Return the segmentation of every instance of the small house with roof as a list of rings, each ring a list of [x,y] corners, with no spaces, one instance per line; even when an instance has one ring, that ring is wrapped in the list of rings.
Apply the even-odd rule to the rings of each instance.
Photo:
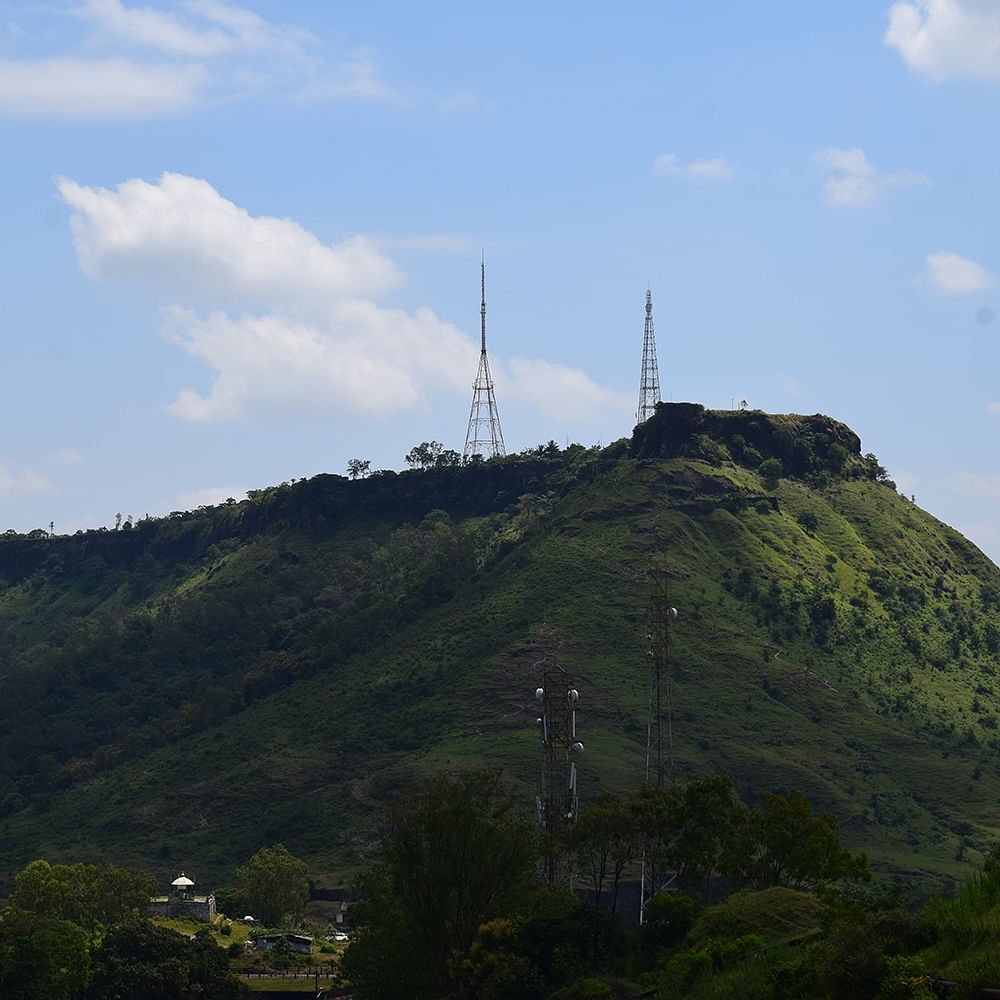
[[[281,943],[285,942],[289,951],[304,954],[311,954],[313,942],[313,937],[295,933],[286,932],[258,936],[256,940],[256,950],[264,952],[281,947]]]
[[[144,910],[145,915],[151,917],[190,917],[201,922],[210,923],[214,920],[216,911],[214,894],[199,897],[194,891],[195,882],[183,873],[171,883],[170,895],[153,898]]]

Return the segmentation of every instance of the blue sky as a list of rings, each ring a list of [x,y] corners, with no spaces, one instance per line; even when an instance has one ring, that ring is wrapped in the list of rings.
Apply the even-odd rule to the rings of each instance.
[[[80,0],[0,3],[0,266],[4,434],[0,448],[0,528],[74,530],[191,507],[316,472],[344,473],[351,457],[398,469],[411,446],[430,439],[462,451],[478,358],[480,253],[485,250],[490,357],[508,452],[551,440],[603,444],[630,434],[638,397],[646,285],[652,289],[663,398],[720,408],[741,400],[771,412],[825,412],[851,425],[905,493],[1000,560],[1000,387],[996,383],[1000,306],[996,289],[1000,86],[1000,7],[992,0],[847,0],[838,4],[729,0],[641,3],[364,3]]]

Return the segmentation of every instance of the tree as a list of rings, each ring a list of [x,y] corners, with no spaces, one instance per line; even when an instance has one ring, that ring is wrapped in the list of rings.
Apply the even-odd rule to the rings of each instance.
[[[569,832],[569,842],[576,861],[576,868],[594,891],[593,938],[594,959],[597,959],[601,924],[600,911],[606,884],[610,881],[611,895],[609,911],[611,929],[614,925],[620,884],[624,872],[641,854],[642,839],[632,809],[616,795],[604,792],[595,804],[585,809]]]
[[[616,912],[619,888],[622,877],[626,870],[641,854],[642,840],[635,816],[628,804],[612,793],[602,793],[595,804],[583,810],[577,822],[570,830],[569,837],[578,869],[594,891],[596,905],[600,906],[606,885],[610,882],[611,898],[609,909],[613,920]]]
[[[737,832],[741,828],[745,811],[741,803],[736,799],[731,778],[723,773],[709,778],[690,782],[674,800],[675,813],[673,818],[674,840],[668,852],[681,885],[690,888],[700,888],[704,901],[708,902],[712,878],[717,874],[729,872],[733,866],[733,848]]]
[[[365,926],[341,962],[346,975],[363,983],[367,994],[377,998],[411,998],[447,995],[455,989],[455,974],[484,924],[492,919],[511,915],[530,885],[537,858],[535,828],[495,770],[479,770],[453,775],[440,773],[413,786],[390,808],[382,841],[381,862],[361,877],[362,899],[354,914]]]
[[[201,930],[191,939],[173,930],[155,925],[144,919],[136,919],[118,925],[109,932],[95,951],[93,973],[85,1000],[194,1000],[209,996],[215,1000],[234,1000],[252,995],[250,989],[229,972],[228,951],[219,947],[208,929]]]
[[[413,447],[405,456],[405,460],[411,468],[425,469],[433,467],[443,450],[443,446],[437,441],[430,441]]]
[[[784,471],[782,460],[774,456],[763,461],[759,467],[758,471],[766,487],[770,489],[775,489]]]
[[[91,965],[88,936],[80,926],[69,921],[9,907],[0,920],[0,995],[6,1000],[77,1000],[86,985]]]
[[[292,856],[282,844],[278,843],[269,848],[263,848],[256,853],[246,866],[237,869],[236,876],[237,887],[256,917],[266,926],[274,926],[283,916],[290,915],[295,920],[300,919],[309,895],[306,864]]]
[[[412,449],[404,458],[411,468],[427,469],[457,466],[461,464],[461,455],[454,450],[446,449],[437,441],[423,442]]]
[[[809,889],[818,883],[846,879],[870,879],[867,858],[864,853],[854,856],[839,844],[839,823],[834,815],[826,812],[814,817],[810,803],[800,791],[792,790],[788,797],[772,793],[765,793],[761,807],[749,813],[743,833],[743,844],[740,875],[745,882],[757,889],[781,885],[796,889]]]
[[[351,479],[364,478],[369,474],[371,464],[370,460],[362,460],[357,458],[353,458],[348,461],[347,468],[348,473]]]
[[[818,529],[818,518],[814,511],[803,511],[798,514],[796,518],[798,522],[807,533],[812,534]]]
[[[92,931],[98,926],[108,927],[137,913],[147,904],[156,887],[156,880],[148,874],[128,871],[110,866],[103,868],[85,864],[51,866],[43,859],[29,865],[15,877],[15,887],[10,899],[11,908],[37,917],[71,921]]]

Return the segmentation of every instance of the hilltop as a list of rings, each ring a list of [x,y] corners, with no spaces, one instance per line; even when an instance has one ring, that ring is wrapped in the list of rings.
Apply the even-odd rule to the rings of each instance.
[[[606,449],[548,445],[507,459],[376,474],[353,480],[331,474],[253,492],[246,499],[107,531],[0,536],[0,878],[5,883],[32,859],[106,861],[167,873],[179,865],[205,883],[222,882],[260,846],[282,840],[327,887],[347,881],[373,858],[377,819],[384,804],[413,778],[456,763],[502,763],[532,801],[540,757],[533,696],[541,657],[556,655],[580,691],[581,797],[589,801],[604,787],[626,791],[643,780],[649,670],[644,656],[650,563],[663,567],[678,617],[672,628],[673,738],[678,781],[726,770],[744,801],[795,787],[840,817],[844,844],[868,852],[877,871],[938,879],[964,874],[1000,832],[992,805],[1000,794],[997,698],[1000,687],[1000,571],[967,540],[897,493],[886,472],[853,431],[829,417],[709,411],[695,404],[661,404],[655,417]]]

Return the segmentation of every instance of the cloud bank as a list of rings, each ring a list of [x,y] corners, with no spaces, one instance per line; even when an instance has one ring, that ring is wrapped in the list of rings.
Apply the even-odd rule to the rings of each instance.
[[[186,301],[207,296],[225,301],[280,303],[285,306],[380,290],[394,284],[398,277],[393,262],[360,236],[334,246],[325,246],[315,236],[291,220],[264,216],[254,217],[219,194],[207,181],[167,172],[155,183],[129,179],[112,190],[82,186],[63,177],[55,180],[64,201],[75,211],[70,224],[81,268],[94,278],[136,278],[156,282],[169,295]]]
[[[222,196],[205,180],[167,172],[156,184],[133,178],[112,189],[85,186],[61,177],[56,187],[72,211],[71,226],[80,267],[93,278],[141,283],[172,303],[162,310],[161,335],[207,365],[212,374],[208,391],[182,387],[168,409],[179,419],[205,422],[353,414],[382,418],[420,408],[441,392],[468,394],[477,368],[480,343],[424,307],[410,312],[378,305],[371,297],[400,280],[394,262],[362,236],[329,246],[292,220],[253,215]],[[630,400],[595,384],[581,371],[539,360],[512,359],[507,371],[496,358],[495,374],[507,393],[561,419],[629,406]]]

